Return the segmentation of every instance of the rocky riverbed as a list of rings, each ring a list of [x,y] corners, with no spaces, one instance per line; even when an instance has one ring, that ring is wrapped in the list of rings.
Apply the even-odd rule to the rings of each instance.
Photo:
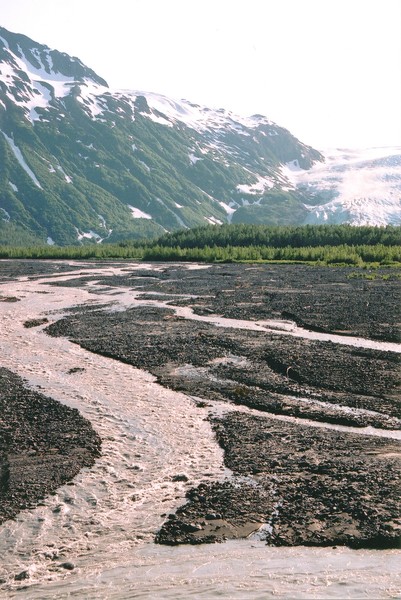
[[[27,388],[22,379],[4,368],[0,368],[0,523],[17,515],[21,510],[35,507],[48,495],[54,493],[59,486],[72,480],[83,467],[91,467],[101,451],[101,440],[92,428],[89,422],[80,415],[78,411],[67,407],[54,400]]]
[[[197,543],[205,541],[221,541],[229,537],[238,537],[256,530],[265,523],[259,535],[270,544],[282,546],[301,545],[334,545],[343,544],[353,547],[400,547],[399,509],[400,473],[399,467],[400,444],[378,438],[334,431],[324,431],[301,425],[271,420],[234,411],[223,418],[212,419],[218,439],[225,452],[225,463],[236,475],[231,481],[215,484],[202,484],[188,493],[188,503],[179,508],[176,514],[171,514],[156,538],[161,543]]]
[[[273,319],[309,329],[396,343],[400,338],[400,272],[385,269],[373,272],[344,268],[314,268],[302,266],[225,265],[193,270],[184,265],[162,265],[156,270],[145,269],[105,278],[84,278],[55,285],[92,286],[92,291],[108,289],[118,302],[119,293],[134,292],[138,301],[127,310],[80,309],[46,329],[50,335],[65,336],[89,350],[151,371],[162,385],[189,394],[197,405],[210,404],[210,419],[234,477],[202,485],[187,492],[187,503],[168,516],[156,539],[164,544],[197,543],[245,536],[262,527],[261,533],[270,545],[321,545],[344,544],[356,547],[398,547],[400,543],[400,441],[370,435],[362,428],[371,427],[384,431],[400,429],[400,353],[287,335],[279,331],[236,328],[234,320],[262,322]],[[336,424],[342,431],[310,426],[314,423]],[[215,401],[226,403],[232,410],[214,412]],[[193,320],[190,311],[181,316],[176,307],[188,309],[205,320]],[[230,326],[216,326],[213,318],[231,319]]]

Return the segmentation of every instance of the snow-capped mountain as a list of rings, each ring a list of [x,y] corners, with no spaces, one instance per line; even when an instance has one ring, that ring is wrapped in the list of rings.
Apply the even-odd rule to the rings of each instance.
[[[325,220],[324,204],[340,199],[335,189],[327,189],[329,178],[320,186],[319,172],[325,174],[332,163],[323,164],[322,154],[299,141],[286,130],[260,115],[244,118],[223,109],[214,109],[152,93],[110,89],[105,81],[76,58],[39,44],[26,37],[0,28],[0,243],[43,241],[60,244],[151,236],[176,229],[210,223],[237,222],[276,224],[298,224],[316,219]],[[344,221],[352,214],[343,211]]]

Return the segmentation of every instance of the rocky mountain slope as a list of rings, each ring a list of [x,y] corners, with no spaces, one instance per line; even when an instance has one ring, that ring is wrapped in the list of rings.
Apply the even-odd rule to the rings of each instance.
[[[43,241],[59,244],[98,242],[157,235],[180,228],[212,223],[237,222],[273,224],[297,224],[326,218],[327,210],[322,208],[327,195],[326,186],[320,195],[318,172],[324,158],[319,152],[301,143],[286,130],[260,115],[244,118],[223,109],[215,110],[183,100],[177,101],[152,93],[112,90],[106,82],[78,59],[35,42],[26,37],[0,28],[0,243]],[[310,172],[311,180],[303,180]]]

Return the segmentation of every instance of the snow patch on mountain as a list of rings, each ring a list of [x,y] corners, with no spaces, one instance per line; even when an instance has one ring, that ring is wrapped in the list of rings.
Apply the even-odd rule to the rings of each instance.
[[[98,214],[98,217],[100,222],[100,226],[106,229],[107,229],[106,222],[105,218],[102,215]]]
[[[104,228],[106,230],[107,234],[101,241],[102,241],[109,238],[113,231],[113,229],[109,228],[108,227],[105,219],[102,215],[98,214],[97,216],[98,216],[100,224],[100,227]]]
[[[47,108],[51,98],[49,90],[39,82],[31,80],[27,81],[23,80],[23,86],[18,86],[18,82],[20,78],[18,74],[18,69],[24,70],[24,63],[19,58],[15,56],[15,60],[16,66],[14,67],[10,64],[2,62],[0,66],[0,71],[1,77],[6,87],[6,95],[11,101],[25,110],[27,118],[32,122],[40,119],[39,115],[36,111],[37,108]]]
[[[133,218],[137,218],[152,219],[152,216],[135,207],[131,205],[127,205],[130,210]]]
[[[201,157],[197,157],[192,153],[190,153],[189,156],[190,163],[193,165],[195,165],[198,161],[203,160]]]
[[[1,211],[3,215],[2,218],[3,221],[9,222],[11,218],[9,213],[3,208],[0,207],[0,211]]]
[[[18,161],[20,165],[25,171],[37,186],[42,189],[41,185],[33,172],[27,164],[24,158],[20,149],[15,144],[13,139],[8,136],[3,132],[2,132],[10,147],[14,155]]]
[[[37,68],[30,62],[21,49],[20,50],[20,56],[9,50],[10,57],[15,66],[13,69],[11,66],[13,73],[13,77],[18,78],[18,74],[16,71],[21,70],[27,74],[32,85],[36,82],[47,82],[54,90],[56,97],[63,97],[70,92],[71,86],[75,84],[75,80],[74,77],[63,75],[62,73],[53,71],[48,72],[43,66],[41,68]]]
[[[140,160],[139,162],[147,172],[150,172],[151,170],[150,168],[145,162]]]
[[[200,133],[207,131],[215,132],[223,132],[229,130],[237,134],[249,137],[251,133],[247,129],[255,129],[262,125],[268,126],[273,135],[277,135],[277,125],[262,115],[255,115],[248,117],[237,115],[227,109],[213,109],[190,102],[184,99],[179,100],[167,97],[161,94],[143,91],[121,90],[114,90],[113,95],[128,104],[133,112],[133,120],[136,109],[135,103],[138,98],[144,98],[148,107],[146,111],[140,110],[140,115],[157,123],[171,127],[180,123]]]
[[[228,204],[222,201],[219,201],[220,206],[224,209],[227,214],[229,215],[234,213],[236,209],[232,207],[236,205],[237,204],[233,202],[233,203]],[[233,206],[230,205],[233,204]]]
[[[66,174],[62,167],[59,165],[57,165],[57,170],[61,172],[63,174],[64,178],[67,183],[72,183],[72,178]]]
[[[213,216],[207,217],[205,215],[204,219],[209,223],[213,225],[222,225],[223,223],[222,221]]]
[[[78,84],[80,92],[76,99],[81,103],[84,109],[91,118],[95,119],[104,114],[104,112],[108,110],[107,101],[103,96],[109,89],[96,83],[85,77],[83,81]]]
[[[84,239],[93,240],[99,244],[102,240],[101,236],[100,236],[95,232],[91,230],[87,232],[83,232],[81,231],[77,228],[75,228],[77,233],[77,237],[78,241],[82,241]]]
[[[276,125],[265,117],[258,115],[247,117],[236,115],[230,111],[223,109],[213,109],[192,103],[184,99],[180,100],[172,99],[160,94],[145,92],[136,92],[134,93],[145,97],[149,107],[166,116],[170,121],[183,123],[191,128],[201,132],[209,128],[227,128],[227,126],[239,133],[246,135],[251,135],[243,127],[252,129],[257,127],[262,124],[273,126]],[[150,118],[148,113],[144,115]]]
[[[47,65],[44,65],[38,49],[33,48],[31,52],[39,67],[35,66],[18,45],[18,53],[12,51],[4,38],[0,37],[9,55],[8,61],[3,60],[0,64],[0,72],[1,80],[6,84],[6,96],[16,104],[24,109],[26,118],[32,122],[40,120],[41,116],[36,109],[47,109],[52,101],[66,97],[78,84],[80,89],[76,100],[82,104],[86,110],[94,119],[108,108],[100,97],[109,89],[87,77],[78,79],[62,73],[53,69],[53,62],[49,49],[42,49],[42,54],[46,59]],[[21,77],[21,72],[25,73],[25,77]]]
[[[139,113],[142,115],[156,123],[164,125],[169,127],[173,127],[173,123],[172,123],[167,119],[159,115],[157,115],[153,113]]]
[[[271,178],[263,176],[257,176],[257,182],[252,184],[240,184],[236,186],[237,191],[248,194],[263,194],[266,189],[270,189],[274,187],[275,183]]]
[[[230,204],[228,204],[222,201],[217,202],[224,210],[227,214],[227,222],[231,224],[233,214],[235,213],[239,205],[235,202],[230,202]]]

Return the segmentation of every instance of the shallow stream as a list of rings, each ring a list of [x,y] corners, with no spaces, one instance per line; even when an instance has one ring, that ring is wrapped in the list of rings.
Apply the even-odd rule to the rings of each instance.
[[[95,355],[64,339],[47,336],[40,327],[24,328],[25,321],[46,316],[50,322],[57,320],[73,305],[113,302],[113,308],[124,308],[137,302],[166,306],[158,300],[140,300],[137,292],[90,285],[83,288],[49,286],[52,276],[33,280],[26,277],[0,285],[0,296],[14,296],[20,299],[15,303],[0,302],[0,365],[22,376],[28,384],[42,393],[79,410],[90,421],[103,440],[102,453],[93,468],[81,471],[72,484],[64,486],[35,509],[21,512],[16,521],[9,521],[0,526],[0,581],[0,597],[38,599],[76,598],[85,599],[177,598],[401,598],[400,551],[351,550],[347,548],[270,548],[256,538],[210,545],[169,547],[154,545],[153,539],[165,516],[184,502],[185,490],[203,481],[231,476],[223,464],[223,455],[206,420],[209,408],[199,408],[191,397],[160,387],[150,374],[109,358]],[[96,270],[82,268],[79,275],[102,275],[121,273],[127,266],[119,268],[105,265]],[[200,317],[181,307],[176,308],[182,316],[215,322],[213,317]],[[13,578],[25,569],[30,577],[20,582]],[[213,402],[214,411],[233,409]],[[172,481],[179,474],[186,474],[188,481]],[[72,571],[60,566],[67,561],[73,564]],[[401,346],[393,343],[391,350],[400,352]],[[255,323],[255,327],[269,328],[269,324]],[[74,374],[68,372],[77,367],[85,369]],[[78,277],[77,271],[61,277]],[[153,268],[140,263],[138,269]],[[383,435],[391,437],[393,432],[384,431]]]

